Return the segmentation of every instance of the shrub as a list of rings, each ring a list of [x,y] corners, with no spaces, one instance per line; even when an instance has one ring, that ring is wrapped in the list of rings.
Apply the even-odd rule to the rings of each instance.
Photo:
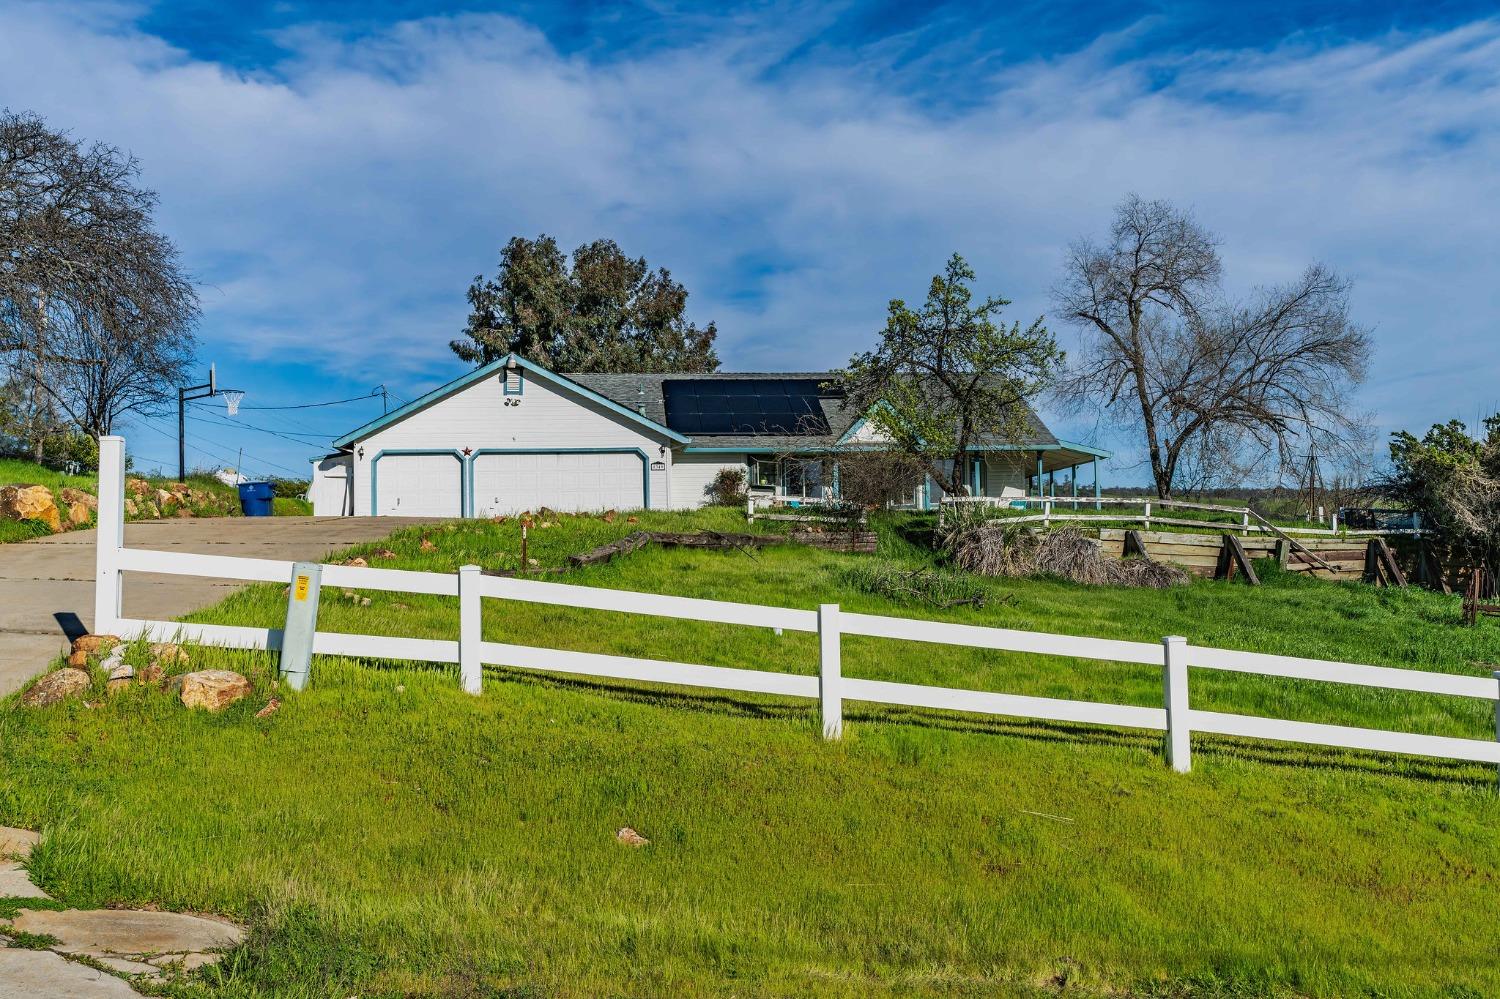
[[[739,506],[744,504],[747,498],[746,485],[746,476],[744,470],[739,468],[722,468],[715,476],[707,489],[715,505]]]
[[[896,563],[883,561],[862,561],[849,566],[843,572],[844,581],[849,585],[864,592],[900,601],[919,602],[939,607],[966,605],[983,607],[987,593],[980,583],[965,574],[927,568],[907,569]]]
[[[289,498],[293,499],[304,498],[310,486],[309,480],[277,477],[269,480],[273,487],[273,498]]]

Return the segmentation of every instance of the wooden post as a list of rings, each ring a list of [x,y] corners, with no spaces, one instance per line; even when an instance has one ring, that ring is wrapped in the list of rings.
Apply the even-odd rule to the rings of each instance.
[[[122,580],[119,568],[119,552],[124,546],[124,488],[125,442],[123,437],[108,435],[99,438],[98,505],[96,543],[96,568],[93,623],[93,632],[97,634],[117,634],[122,613]]]
[[[753,524],[755,519],[754,512],[754,503],[753,496],[747,494],[746,509],[747,523]]]
[[[1289,558],[1291,545],[1287,538],[1277,538],[1275,545],[1275,553],[1279,566],[1286,567]]]
[[[1190,771],[1191,763],[1187,659],[1187,639],[1179,636],[1170,636],[1163,639],[1164,653],[1164,699],[1167,718],[1166,761],[1176,771],[1186,773]]]
[[[841,642],[839,620],[839,606],[835,604],[820,604],[818,611],[819,659],[819,698],[823,735],[826,740],[840,739],[842,735],[841,665]]]
[[[1144,504],[1144,529],[1148,531],[1150,530],[1151,513],[1151,504],[1148,499]]]
[[[463,689],[470,694],[480,694],[482,690],[482,667],[480,657],[480,644],[482,640],[482,605],[479,587],[481,579],[481,568],[476,565],[464,565],[458,569],[458,583],[460,618],[459,641],[460,676]]]
[[[1137,555],[1144,558],[1150,557],[1147,549],[1139,532],[1133,529],[1126,529],[1121,553],[1126,557]]]

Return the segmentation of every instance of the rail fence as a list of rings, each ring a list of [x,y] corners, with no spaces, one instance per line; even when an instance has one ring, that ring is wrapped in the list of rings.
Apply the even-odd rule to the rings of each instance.
[[[1327,537],[1421,535],[1421,528],[1379,529],[1350,529],[1340,526],[1337,511],[1331,516],[1328,527],[1298,527],[1274,525],[1249,508],[1186,501],[1124,497],[1066,497],[1036,495],[1032,496],[996,497],[945,496],[940,502],[940,519],[949,509],[974,506],[1005,509],[1038,507],[1041,513],[1004,516],[1005,523],[1040,523],[1047,527],[1053,522],[1085,522],[1140,523],[1148,530],[1154,525],[1231,529],[1246,533],[1262,533]],[[1159,515],[1161,510],[1189,510],[1230,515],[1234,520],[1187,519]],[[1098,511],[1107,505],[1142,507],[1141,513],[1081,513],[1077,511],[1091,505]]]
[[[1205,669],[1474,698],[1495,703],[1500,741],[1500,673],[1485,678],[1198,647],[1175,635],[1156,643],[1069,636],[841,611],[835,603],[812,610],[739,603],[488,576],[474,565],[443,573],[328,564],[322,568],[324,582],[336,587],[457,597],[461,619],[456,639],[422,639],[317,631],[312,650],[317,654],[455,664],[463,690],[478,695],[484,665],[818,700],[824,737],[840,738],[844,702],[853,701],[1165,732],[1165,759],[1177,771],[1189,770],[1191,732],[1500,764],[1500,742],[1286,720],[1195,709],[1189,703],[1189,669]],[[509,601],[817,634],[819,654],[818,675],[701,665],[484,640],[484,601]],[[845,635],[1154,666],[1163,672],[1163,707],[1145,707],[871,680],[842,675],[842,640]],[[126,619],[121,612],[121,580],[124,573],[141,572],[284,584],[292,579],[292,561],[196,554],[127,548],[123,531],[123,438],[101,438],[95,630],[128,638],[192,641],[229,648],[275,650],[281,647],[282,629]]]

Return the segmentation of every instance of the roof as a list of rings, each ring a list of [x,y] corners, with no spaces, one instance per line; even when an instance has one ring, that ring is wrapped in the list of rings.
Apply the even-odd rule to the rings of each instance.
[[[779,452],[804,447],[833,447],[864,423],[865,415],[848,406],[842,394],[832,387],[838,373],[830,371],[772,372],[651,373],[573,372],[558,374],[514,354],[476,369],[359,428],[333,442],[341,449],[502,369],[512,358],[526,371],[559,386],[566,387],[692,451]],[[733,432],[692,432],[669,412],[675,384],[688,383],[815,383],[826,388],[811,390],[804,384],[797,401],[816,409],[810,422],[818,431],[785,433],[785,422],[754,431],[738,425]],[[1068,450],[1108,457],[1107,452],[1058,440],[1030,406],[1025,407],[1029,430],[1022,441],[982,437],[975,444],[976,449],[1005,450]],[[688,387],[682,385],[675,393],[682,396]]]
[[[806,372],[723,372],[701,373],[567,373],[563,377],[591,388],[623,405],[640,406],[648,418],[688,433],[685,428],[674,426],[668,415],[666,383],[677,381],[813,381],[830,384],[836,381],[839,373],[830,371]],[[688,451],[703,451],[712,449],[781,451],[802,446],[834,446],[864,422],[864,414],[846,404],[841,393],[831,391],[818,394],[818,402],[829,433],[776,434],[772,433],[689,433]],[[1061,444],[1036,413],[1027,405],[1026,415],[1029,428],[1022,442],[981,437],[975,446],[1007,450],[1045,448],[1054,450]]]

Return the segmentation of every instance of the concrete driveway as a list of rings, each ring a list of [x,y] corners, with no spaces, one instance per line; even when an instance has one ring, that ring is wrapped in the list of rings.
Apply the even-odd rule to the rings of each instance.
[[[15,690],[68,648],[72,636],[92,629],[95,530],[73,532],[0,546],[0,697]],[[126,524],[126,545],[142,548],[277,559],[320,561],[330,552],[357,543],[380,539],[397,529],[424,521],[411,518],[285,517],[176,519]],[[189,577],[125,573],[124,614],[129,617],[169,620],[218,601],[244,584]]]

